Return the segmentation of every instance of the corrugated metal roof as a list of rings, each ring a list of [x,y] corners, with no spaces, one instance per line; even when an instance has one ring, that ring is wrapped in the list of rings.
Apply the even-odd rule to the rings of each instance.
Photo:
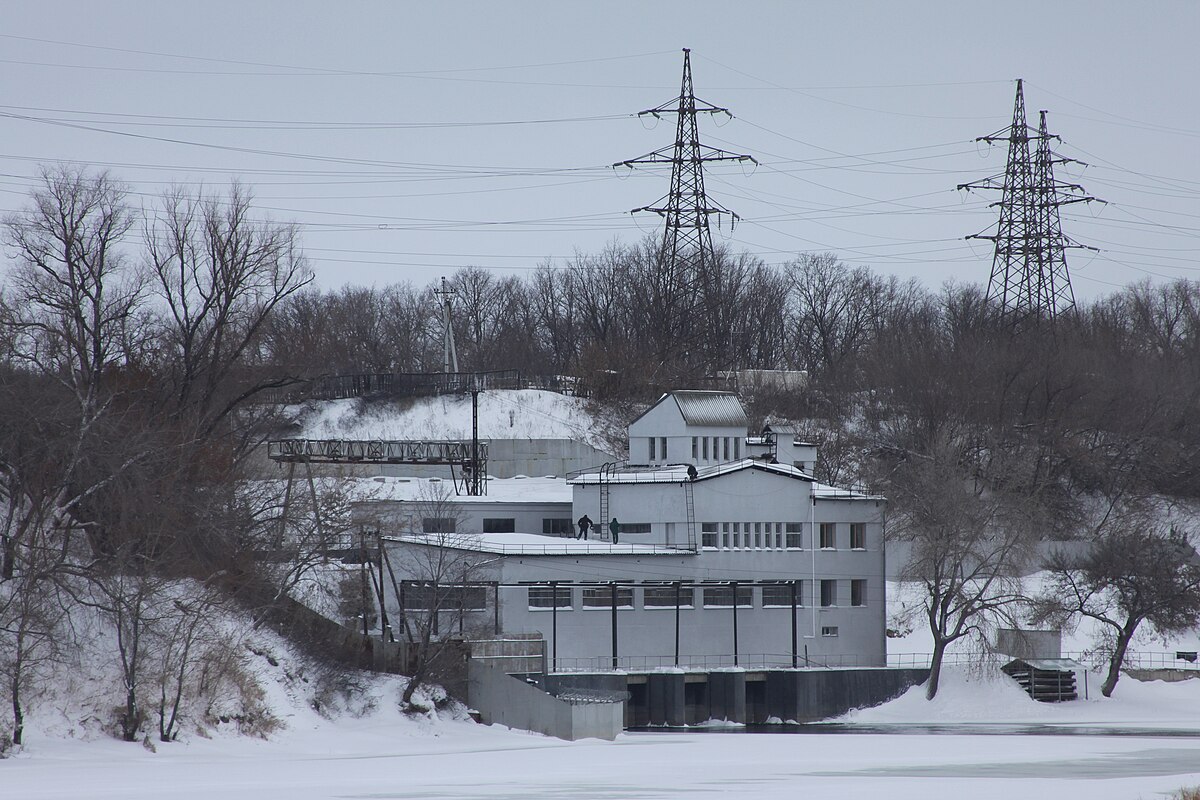
[[[748,421],[746,413],[736,394],[728,392],[691,390],[671,391],[670,396],[674,398],[687,424],[707,426],[736,426],[745,429]]]

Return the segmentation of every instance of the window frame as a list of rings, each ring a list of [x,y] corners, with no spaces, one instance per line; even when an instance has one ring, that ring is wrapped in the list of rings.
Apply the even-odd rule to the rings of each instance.
[[[736,603],[736,608],[753,608],[753,586],[738,584],[736,588],[736,594],[729,598],[732,602],[728,603],[720,602],[710,602],[710,592],[715,593],[722,592],[731,593],[734,588],[733,584],[722,584],[701,586],[702,593],[701,597],[703,609],[732,609]]]
[[[763,608],[792,608],[791,597],[792,581],[773,584],[762,584],[761,603]],[[804,580],[796,580],[796,608],[804,607]],[[776,591],[782,592],[784,596],[783,602],[775,602],[776,598],[769,598],[768,590],[772,590],[769,594],[774,595]]]
[[[866,523],[850,523],[849,541],[851,550],[866,550]]]
[[[820,607],[825,608],[838,607],[837,579],[820,579]]]
[[[676,609],[675,600],[676,583],[646,585],[642,587],[643,592],[642,607],[648,610]],[[694,609],[695,596],[694,585],[684,585],[680,587],[678,609],[683,610]],[[656,595],[661,592],[670,602],[662,604],[652,604],[648,601],[652,593]]]
[[[612,587],[608,585],[583,586],[580,605],[583,610],[603,610],[612,608]],[[629,586],[618,586],[616,608],[622,610],[635,608],[634,601],[633,588]],[[603,598],[603,604],[597,604],[593,601]]]
[[[837,550],[837,523],[831,522],[823,522],[819,524],[819,541],[820,549],[825,550]]]
[[[573,601],[573,594],[571,586],[532,585],[527,587],[527,607],[529,611],[539,612],[558,611],[569,611],[574,610]],[[535,591],[549,595],[546,599],[551,603],[535,605],[533,595]],[[565,596],[566,604],[560,602]]]
[[[501,517],[499,518],[482,518],[481,523],[481,527],[482,533],[516,533],[515,517]]]

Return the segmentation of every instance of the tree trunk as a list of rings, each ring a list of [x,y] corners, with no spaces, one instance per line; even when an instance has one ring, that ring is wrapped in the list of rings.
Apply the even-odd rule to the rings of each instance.
[[[19,687],[20,689],[19,673],[17,673],[12,680],[10,687],[11,691],[13,718],[13,730],[12,741],[14,745],[21,745],[23,737],[23,711],[21,705]]]
[[[926,699],[930,701],[934,699],[938,691],[940,679],[940,675],[946,644],[939,638],[935,636],[934,646],[930,666],[930,670],[928,679],[926,683]]]
[[[1109,663],[1108,673],[1102,685],[1101,690],[1104,697],[1111,697],[1120,676],[1120,670],[1131,639],[1136,628],[1136,624],[1127,623],[1119,632],[1114,651]]]

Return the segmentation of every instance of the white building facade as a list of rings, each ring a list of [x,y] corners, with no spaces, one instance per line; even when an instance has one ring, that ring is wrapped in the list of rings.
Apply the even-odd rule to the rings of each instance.
[[[463,498],[460,534],[450,541],[433,531],[395,534],[388,539],[389,562],[411,582],[429,579],[403,566],[429,561],[411,557],[423,549],[447,545],[474,552],[477,560],[465,629],[486,629],[490,635],[541,634],[553,669],[650,668],[661,666],[880,666],[885,665],[884,498],[818,484],[810,473],[816,449],[781,430],[748,436],[746,415],[735,394],[681,391],[667,394],[629,426],[630,463],[583,471],[563,483],[570,492],[569,512],[563,493],[539,498],[527,491],[522,499]],[[586,516],[596,523],[587,541],[562,535],[563,520]],[[387,601],[392,616],[404,613],[400,597]],[[608,533],[611,520],[617,523],[617,541]]]

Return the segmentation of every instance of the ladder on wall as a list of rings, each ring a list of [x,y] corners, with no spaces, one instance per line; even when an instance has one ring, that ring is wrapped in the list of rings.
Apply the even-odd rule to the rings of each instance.
[[[610,509],[609,487],[610,483],[606,478],[610,477],[615,470],[615,463],[607,463],[601,466],[599,473],[599,518],[596,522],[595,528],[596,532],[596,538],[601,541],[610,541],[611,537],[608,526]]]
[[[683,483],[685,498],[687,537],[687,548],[693,552],[697,551],[695,524],[693,481],[689,480]]]

